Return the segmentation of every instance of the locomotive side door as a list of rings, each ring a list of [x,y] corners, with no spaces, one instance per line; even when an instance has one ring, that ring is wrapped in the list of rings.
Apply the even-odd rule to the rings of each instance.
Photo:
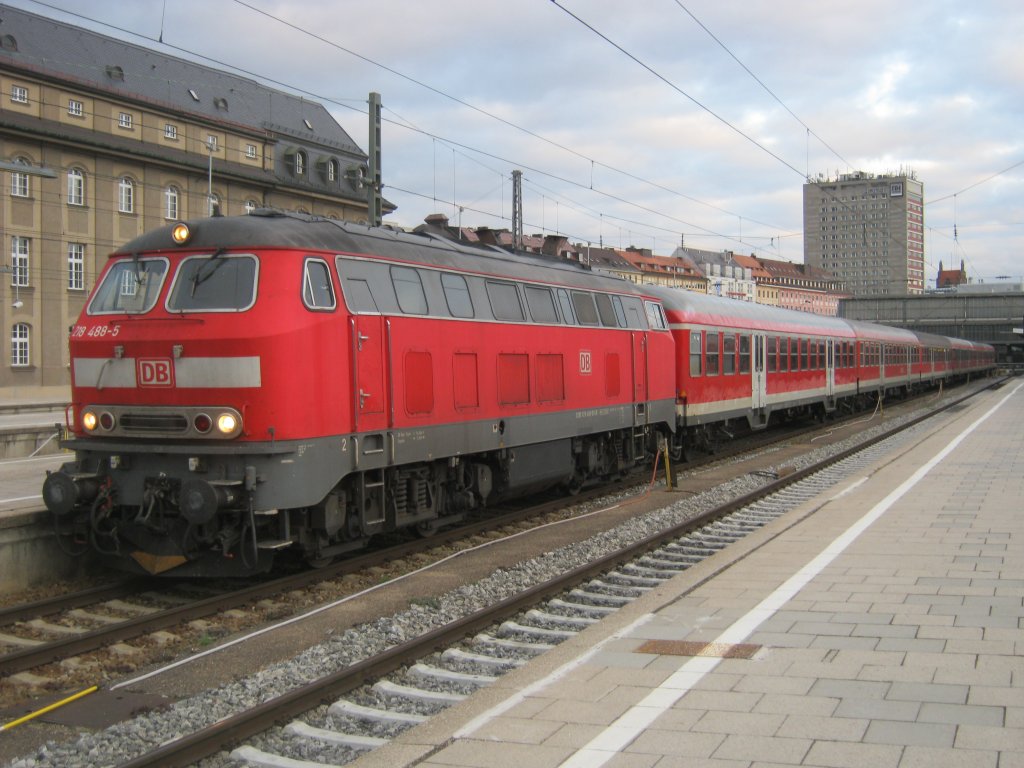
[[[754,333],[752,337],[753,347],[753,357],[751,369],[752,389],[752,410],[759,411],[767,406],[767,393],[766,348],[766,338],[764,333]]]
[[[386,351],[385,320],[381,315],[360,314],[351,317],[353,374],[354,383],[353,400],[356,432],[383,430],[387,427],[387,395],[385,373],[385,355]]]
[[[645,404],[648,399],[648,375],[647,342],[646,333],[640,332],[632,332],[633,368],[634,373],[633,382],[633,401],[637,404]]]

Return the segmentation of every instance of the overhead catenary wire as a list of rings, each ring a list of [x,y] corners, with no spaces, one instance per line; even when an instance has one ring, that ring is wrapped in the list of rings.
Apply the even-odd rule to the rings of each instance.
[[[328,39],[323,36],[259,8],[244,0],[233,0],[238,4],[273,21],[352,56],[481,114],[586,161],[589,165],[602,168],[675,196],[730,216],[739,216],[739,214],[590,156],[474,105],[441,89],[430,85]],[[72,12],[41,0],[33,0],[38,4],[92,23],[147,41],[157,43],[167,48],[267,83],[363,114],[366,110],[230,63],[168,42],[166,34],[160,39],[79,13]],[[404,124],[391,122],[393,125],[508,163],[513,166],[526,168],[529,164],[505,158],[470,145]],[[530,166],[533,172],[543,174],[553,179],[585,189],[593,189],[593,172],[588,183],[571,181],[560,175]],[[747,220],[775,230],[784,229],[777,225],[766,223],[749,216],[744,216]]]

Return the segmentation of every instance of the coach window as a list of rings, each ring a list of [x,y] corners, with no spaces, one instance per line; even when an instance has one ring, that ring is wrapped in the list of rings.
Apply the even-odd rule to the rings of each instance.
[[[526,285],[525,291],[531,317],[535,323],[558,323],[558,318],[551,290],[547,288]]]
[[[696,377],[701,375],[702,371],[702,335],[700,331],[695,330],[691,330],[689,335],[690,343],[690,373],[691,377]]]
[[[776,358],[777,352],[777,337],[772,336],[766,339],[767,372],[775,372],[777,369],[777,362]]]
[[[474,318],[474,310],[468,286],[464,277],[444,272],[441,276],[441,282],[447,305],[452,316],[462,318]]]
[[[592,294],[578,291],[573,291],[571,295],[573,305],[577,319],[581,325],[595,326],[599,324],[599,319]]]
[[[612,304],[610,296],[602,293],[594,294],[601,324],[606,327],[618,327],[617,319]]]
[[[312,310],[331,310],[335,308],[335,298],[328,265],[324,261],[310,259],[306,261],[303,282],[303,300],[306,307]]]
[[[731,333],[723,334],[723,349],[722,370],[723,374],[728,375],[734,374],[736,369],[735,362],[736,347],[735,340],[735,335]]]
[[[739,369],[741,374],[746,374],[750,372],[750,336],[744,334],[739,336]]]
[[[496,319],[510,321],[524,321],[525,317],[516,286],[511,283],[486,281],[486,288],[493,313]]]
[[[798,339],[797,343],[799,346],[799,370],[804,371],[808,370],[808,340],[804,339]]]
[[[824,341],[819,340],[816,343],[818,351],[817,359],[819,369],[824,369],[827,367],[826,362],[826,358],[825,345]]]
[[[779,338],[779,372],[788,372],[790,368],[789,363],[789,338]]]
[[[710,331],[706,333],[706,342],[705,346],[706,366],[707,375],[719,375],[719,359],[720,355],[719,348],[719,333]]]
[[[413,268],[392,266],[390,270],[392,281],[399,307],[403,313],[422,315],[427,314],[427,303],[419,273]]]

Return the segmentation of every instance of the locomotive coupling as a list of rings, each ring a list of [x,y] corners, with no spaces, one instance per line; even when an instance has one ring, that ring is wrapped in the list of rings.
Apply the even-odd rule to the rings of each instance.
[[[197,478],[189,478],[181,482],[179,501],[179,509],[182,516],[190,523],[197,525],[202,525],[211,521],[219,509],[237,504],[243,495],[240,487],[219,485],[214,485],[204,480]]]
[[[64,516],[71,512],[78,504],[91,502],[97,496],[99,489],[99,484],[96,477],[74,478],[62,470],[48,472],[44,481],[42,493],[45,505],[55,516]]]

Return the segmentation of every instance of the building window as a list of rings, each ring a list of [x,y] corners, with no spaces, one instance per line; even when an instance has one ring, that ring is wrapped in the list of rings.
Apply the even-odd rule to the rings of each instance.
[[[208,201],[208,216],[220,215],[220,199],[218,195],[214,193],[209,196]]]
[[[85,252],[85,245],[81,243],[69,243],[67,256],[68,276],[68,290],[84,290],[84,274]]]
[[[256,201],[250,199],[245,202],[245,213],[249,214],[256,210],[258,206]]]
[[[178,137],[177,132],[177,126],[173,124],[167,123],[165,126],[164,133],[165,139],[172,140],[177,140]]]
[[[336,181],[338,176],[338,165],[336,160],[332,159],[328,161],[327,168],[327,180],[332,183]]]
[[[28,89],[24,86],[12,85],[11,90],[11,102],[28,105],[29,101]]]
[[[134,185],[131,179],[127,177],[123,177],[119,180],[118,199],[118,210],[122,213],[134,213]]]
[[[252,144],[247,144],[246,147],[245,155],[247,159],[256,159],[257,155],[257,149],[256,145]]]
[[[165,218],[171,220],[177,220],[179,217],[179,193],[177,188],[173,186],[168,186],[165,190]]]
[[[217,136],[213,135],[208,135],[206,143],[207,148],[211,153],[218,151],[218,140]]]
[[[133,125],[133,117],[130,113],[120,112],[118,120],[118,126],[123,129],[132,129]]]
[[[75,117],[84,117],[84,103],[75,99],[69,99],[68,106],[68,115]]]
[[[11,196],[26,198],[30,196],[31,189],[29,175],[27,172],[11,171]],[[28,165],[28,162],[23,158],[18,158],[14,161],[19,164]]]
[[[11,345],[11,365],[14,367],[24,367],[28,366],[30,361],[29,354],[29,326],[24,323],[17,323],[12,326]]]
[[[304,153],[300,151],[295,154],[295,176],[303,175],[305,171],[306,157]]]
[[[11,255],[12,267],[12,286],[27,287],[29,284],[29,270],[30,242],[29,238],[17,236],[12,236],[12,243]]]
[[[69,205],[73,205],[80,206],[84,205],[84,175],[82,171],[78,169],[73,168],[68,171],[67,178],[67,201]]]

